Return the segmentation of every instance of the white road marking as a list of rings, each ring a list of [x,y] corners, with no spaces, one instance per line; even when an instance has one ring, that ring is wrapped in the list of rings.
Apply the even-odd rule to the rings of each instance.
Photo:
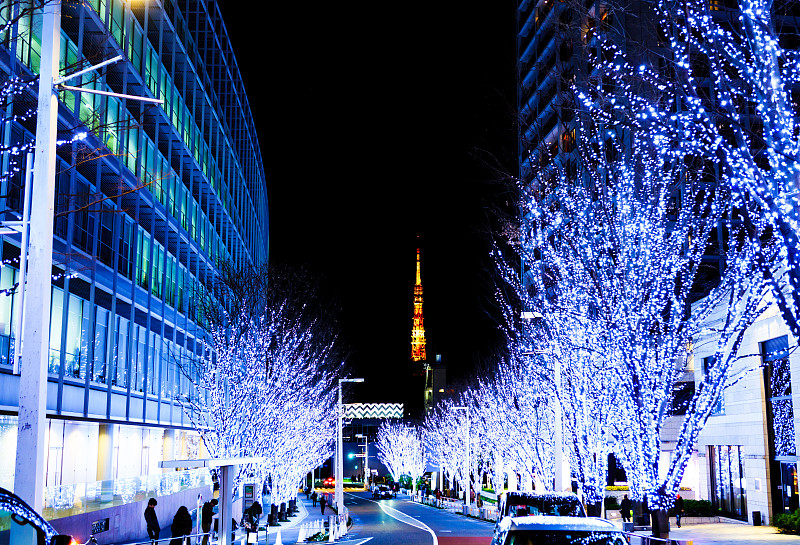
[[[378,504],[381,509],[384,513],[398,521],[428,532],[431,536],[433,540],[433,545],[438,545],[438,539],[434,531],[424,523],[394,508],[386,506],[384,503],[365,498],[354,496],[359,499]],[[391,513],[387,509],[395,512],[401,515],[407,519],[407,521]]]

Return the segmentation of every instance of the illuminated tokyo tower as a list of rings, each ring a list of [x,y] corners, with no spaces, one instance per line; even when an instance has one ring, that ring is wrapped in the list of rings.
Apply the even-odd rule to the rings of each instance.
[[[414,305],[413,322],[411,340],[411,360],[426,362],[426,345],[422,306],[423,304],[423,290],[421,281],[420,264],[420,250],[418,247],[416,261],[416,281],[414,289]]]

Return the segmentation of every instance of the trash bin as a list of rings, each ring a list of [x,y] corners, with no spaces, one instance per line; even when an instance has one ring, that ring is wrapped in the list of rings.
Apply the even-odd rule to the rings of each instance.
[[[753,525],[756,526],[760,526],[762,525],[762,521],[761,512],[759,511],[753,511]]]
[[[634,523],[632,522],[623,522],[622,527],[623,525],[623,532],[632,533],[634,530]]]

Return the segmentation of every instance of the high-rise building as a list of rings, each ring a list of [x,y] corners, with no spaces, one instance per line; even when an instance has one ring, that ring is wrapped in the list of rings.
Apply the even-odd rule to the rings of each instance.
[[[198,474],[160,474],[159,460],[202,456],[204,448],[181,408],[181,400],[207,395],[192,389],[186,364],[203,352],[199,298],[207,293],[221,262],[255,266],[267,262],[269,234],[266,183],[258,140],[247,97],[219,8],[215,0],[91,0],[63,3],[60,68],[65,75],[122,54],[123,60],[69,82],[73,85],[113,93],[163,99],[163,106],[112,96],[61,91],[57,128],[65,141],[79,132],[89,133],[84,141],[60,145],[58,152],[48,387],[45,516],[58,521],[111,505],[138,510],[144,495],[166,496],[181,489],[188,495],[206,479]],[[12,368],[17,336],[20,235],[3,233],[0,278],[0,447],[4,453],[15,452],[18,379]],[[4,103],[2,166],[7,175],[2,179],[0,221],[20,219],[23,173],[13,171],[14,153],[35,139],[35,118],[28,113],[36,105],[35,87],[24,90]],[[21,0],[0,11],[11,26],[0,37],[0,79],[30,80],[39,73],[42,11]],[[13,489],[14,458],[6,455],[0,463],[0,486]],[[134,536],[114,527],[113,517],[105,542],[140,538],[143,528],[133,528]],[[96,518],[108,518],[107,509]],[[171,508],[165,498],[164,514]]]

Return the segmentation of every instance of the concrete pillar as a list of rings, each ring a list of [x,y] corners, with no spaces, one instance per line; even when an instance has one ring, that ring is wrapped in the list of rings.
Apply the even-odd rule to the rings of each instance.
[[[48,370],[54,211],[58,98],[53,86],[54,78],[58,76],[60,53],[61,1],[57,0],[45,5],[41,35],[41,55],[32,201],[35,205],[31,209],[27,283],[23,317],[19,391],[17,449],[14,484],[14,491],[36,511],[41,512],[44,506],[45,472],[45,431]]]
[[[175,450],[176,430],[172,429],[166,429],[163,436],[163,441],[162,454],[163,460],[175,460]],[[175,471],[172,469],[163,469],[163,472]]]
[[[98,443],[98,453],[96,479],[102,481],[113,479],[113,461],[114,447],[116,440],[116,425],[112,424],[102,424],[99,426]]]
[[[183,460],[188,459],[188,450],[187,431],[176,431],[176,438],[178,443],[179,451],[177,455],[177,459]]]
[[[199,444],[199,452],[198,457],[199,459],[203,459],[210,458],[211,457],[206,448],[205,442],[203,441],[201,436]]]
[[[111,424],[102,424],[99,426],[98,443],[98,450],[96,480],[102,481],[101,488],[101,495],[102,501],[110,501],[113,497],[113,477],[114,447],[116,440],[117,425]]]
[[[232,527],[231,522],[233,518],[232,491],[233,492],[232,484],[238,470],[238,466],[232,465],[221,466],[221,476],[219,502],[219,517],[220,521],[219,526],[220,533],[219,538],[220,545],[231,545],[231,533]]]

